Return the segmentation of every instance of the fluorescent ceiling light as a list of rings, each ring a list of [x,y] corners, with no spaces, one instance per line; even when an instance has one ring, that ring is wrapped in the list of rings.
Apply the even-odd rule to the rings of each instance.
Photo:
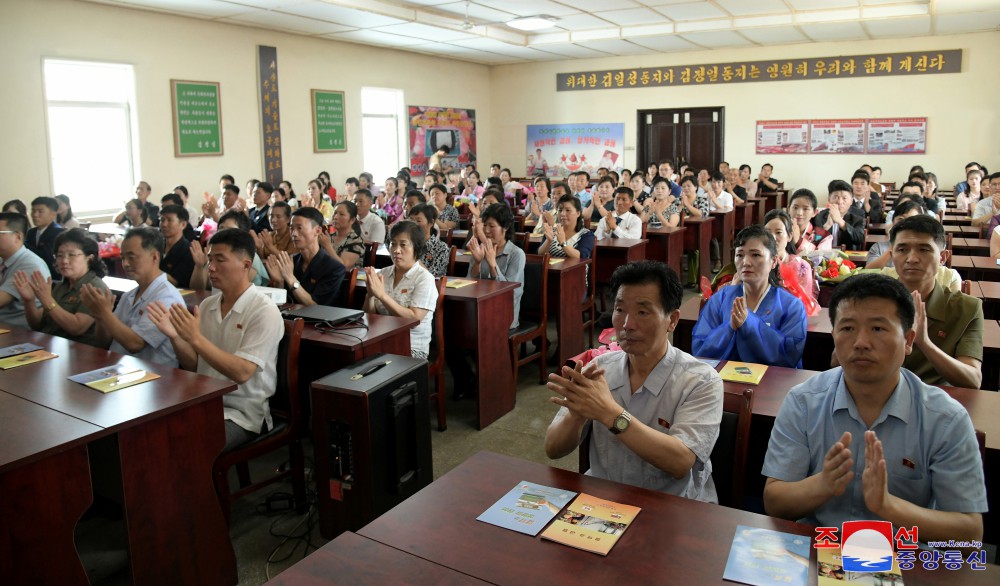
[[[507,22],[506,24],[513,28],[524,31],[536,31],[554,27],[556,18],[548,15],[537,15],[539,16],[526,17],[515,19]]]

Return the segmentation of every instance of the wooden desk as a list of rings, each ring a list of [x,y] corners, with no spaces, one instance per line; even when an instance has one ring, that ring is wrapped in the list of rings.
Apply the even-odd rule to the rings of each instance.
[[[720,212],[711,212],[711,216],[716,220],[712,223],[712,235],[719,243],[722,266],[733,261],[733,255],[732,244],[735,234],[735,221],[736,211]]]
[[[142,361],[136,358],[10,326],[11,332],[0,337],[4,345],[32,342],[59,356],[55,359],[0,372],[0,390],[50,411],[47,415],[35,413],[45,427],[58,415],[66,415],[88,426],[69,426],[61,437],[67,442],[54,448],[45,444],[26,444],[14,425],[0,425],[0,444],[5,453],[15,445],[40,457],[52,450],[70,450],[57,456],[68,469],[49,482],[43,482],[54,461],[46,458],[38,471],[28,466],[28,479],[13,480],[15,485],[34,486],[30,497],[9,500],[10,506],[31,507],[25,503],[39,495],[67,491],[68,505],[42,498],[46,511],[29,521],[33,524],[50,514],[50,505],[66,516],[77,512],[84,496],[78,487],[55,486],[89,481],[89,469],[86,465],[86,444],[102,437],[116,436],[124,497],[126,524],[133,583],[201,583],[236,584],[237,576],[235,558],[223,514],[211,480],[213,463],[224,446],[222,395],[236,389],[236,384]],[[162,378],[117,392],[103,394],[68,380],[69,376],[118,363],[154,371]],[[20,547],[30,548],[11,559],[0,558],[0,567],[21,567],[32,573],[79,564],[78,558],[52,559],[48,544],[73,540],[71,534],[47,535],[43,543],[25,541]],[[6,486],[21,470],[21,464],[31,458],[22,453],[17,461],[3,458],[13,470],[1,482]],[[17,548],[0,548],[0,556],[10,556]],[[13,527],[18,540],[23,539],[22,527]],[[60,441],[60,434],[55,434],[50,441]]]
[[[685,228],[679,227],[662,226],[658,228],[647,227],[647,233],[646,258],[664,262],[680,276],[681,272],[681,259],[684,243],[684,234]]]
[[[93,234],[102,234],[120,236],[124,236],[128,229],[120,226],[114,223],[98,223],[96,224],[92,224],[88,227],[88,231]]]
[[[990,256],[990,239],[967,237],[953,238],[952,247],[953,254],[962,255],[986,257]]]
[[[961,255],[953,255],[951,258],[951,266],[959,273],[963,280],[977,280],[977,277],[973,257]]]
[[[480,452],[360,531],[360,535],[462,573],[498,584],[576,584],[582,581],[590,584],[670,582],[680,584],[729,584],[721,580],[738,524],[812,537],[816,534],[811,526],[678,497],[487,452]],[[641,512],[606,558],[598,555],[477,521],[476,517],[522,480],[579,492],[640,507]],[[985,571],[975,572],[965,566],[957,572],[925,571],[918,565],[905,575],[908,584],[952,584],[957,580],[964,584],[995,584],[1000,577],[1000,568],[988,564]],[[810,551],[810,584],[816,571],[815,550]]]
[[[942,225],[948,225],[971,226],[972,217],[965,214],[954,214],[946,213],[943,218]]]
[[[989,256],[973,256],[968,258],[970,258],[975,269],[974,274],[975,278],[980,281],[991,281],[995,282],[1000,281],[1000,265],[997,264],[997,259]]]
[[[700,251],[700,260],[699,264],[700,270],[699,276],[703,276],[711,280],[712,276],[711,269],[711,261],[709,257],[710,243],[712,235],[712,225],[715,220],[713,217],[701,218],[696,218],[690,217],[685,219],[683,225],[686,229],[684,238],[685,242],[684,250],[690,254],[696,251]]]
[[[606,238],[595,241],[596,257],[595,278],[598,286],[608,285],[615,269],[630,262],[646,259],[646,249],[647,239]]]
[[[746,201],[744,204],[734,204],[734,232],[737,233],[744,228],[754,224],[754,216],[755,204],[751,201]]]
[[[271,586],[317,586],[330,584],[334,581],[344,584],[410,584],[416,586],[483,584],[487,583],[351,532],[345,532],[266,583]]]
[[[888,232],[892,225],[888,223],[869,223],[868,226],[868,235],[888,235]]]

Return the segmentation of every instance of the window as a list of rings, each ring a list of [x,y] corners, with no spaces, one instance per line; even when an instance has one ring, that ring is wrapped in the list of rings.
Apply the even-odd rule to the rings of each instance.
[[[116,211],[122,207],[122,202],[132,197],[139,172],[137,125],[135,119],[134,69],[130,65],[46,59],[44,63],[44,71],[51,177],[54,192],[69,195],[76,214]]]
[[[395,176],[401,167],[408,166],[406,137],[408,130],[404,110],[403,92],[401,90],[363,87],[361,91],[363,160],[364,170],[373,174],[375,184],[379,186],[386,177]]]

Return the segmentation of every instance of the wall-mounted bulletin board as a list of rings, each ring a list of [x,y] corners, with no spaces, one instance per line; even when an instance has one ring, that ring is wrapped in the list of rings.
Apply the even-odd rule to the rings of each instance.
[[[769,120],[756,122],[756,154],[926,154],[927,117],[919,118],[855,119]]]
[[[344,92],[312,89],[311,93],[313,132],[313,147],[314,153],[332,152],[347,152]]]
[[[206,156],[223,155],[220,84],[216,82],[204,82],[177,80],[171,80],[171,94],[173,123],[174,149],[176,157],[193,156]]]

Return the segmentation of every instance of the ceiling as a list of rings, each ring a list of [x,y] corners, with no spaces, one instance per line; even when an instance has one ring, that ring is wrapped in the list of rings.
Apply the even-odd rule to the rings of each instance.
[[[84,0],[91,2],[176,14],[195,18],[348,42],[387,47],[485,64],[498,64],[799,43],[956,34],[1000,29],[1000,0],[481,0],[473,1],[437,0]],[[555,28],[533,33],[520,32],[504,24],[513,18],[538,15],[555,16]]]

